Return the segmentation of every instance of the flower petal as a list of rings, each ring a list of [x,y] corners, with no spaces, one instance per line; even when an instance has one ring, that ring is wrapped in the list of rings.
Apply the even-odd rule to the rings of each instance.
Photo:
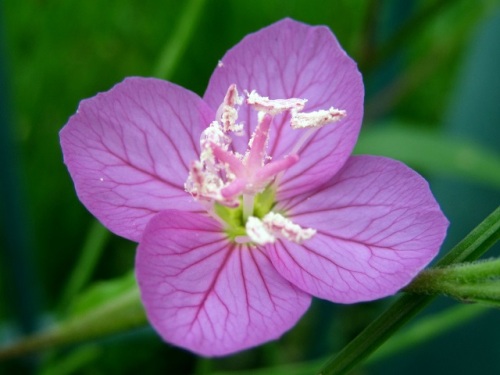
[[[300,245],[288,242],[280,242],[268,247],[271,260],[277,269],[285,278],[312,295],[336,302],[347,303],[372,300],[393,294],[409,283],[416,274],[431,261],[438,252],[446,233],[448,223],[423,178],[400,162],[380,157],[361,156],[350,158],[343,169],[326,185],[310,195],[303,195],[282,203],[278,209],[283,209],[296,224],[317,229],[317,235]]]
[[[156,79],[130,78],[106,92],[81,102],[77,112],[60,132],[61,143],[65,162],[73,179],[78,196],[87,209],[112,231],[121,236],[138,241],[146,224],[155,213],[168,208],[177,208],[185,210],[198,210],[190,195],[185,192],[183,185],[188,175],[188,165],[199,157],[199,134],[213,118],[213,113],[200,98],[193,93],[173,84]]]
[[[230,243],[217,222],[211,218],[195,213],[167,210],[156,215],[147,226],[136,256],[136,273],[143,301],[149,320],[164,340],[205,356],[219,356],[245,349],[279,337],[294,325],[307,309],[310,303],[311,297],[295,287],[278,274],[263,250]]]
[[[215,109],[220,105],[230,84],[236,83],[239,90],[255,90],[262,96],[266,96],[272,99],[296,98],[309,99],[304,110],[308,112],[321,109],[328,109],[332,106],[347,111],[346,119],[317,130],[300,152],[301,160],[284,175],[280,183],[281,192],[284,197],[298,194],[328,180],[340,169],[350,155],[356,141],[362,121],[364,90],[361,76],[354,61],[347,56],[330,30],[324,26],[312,27],[289,19],[285,19],[246,37],[238,44],[226,53],[213,74],[204,97],[208,104]],[[292,152],[294,146],[307,130],[291,130],[289,123],[290,115],[276,115],[274,120],[269,146],[269,153],[274,161]],[[240,110],[238,118],[246,125],[247,134],[234,142],[236,150],[243,153],[257,120],[256,113],[243,106]]]

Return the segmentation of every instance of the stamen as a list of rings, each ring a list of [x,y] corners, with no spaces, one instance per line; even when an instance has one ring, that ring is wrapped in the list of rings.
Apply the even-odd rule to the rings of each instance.
[[[226,135],[223,130],[221,126],[217,121],[213,121],[202,133],[200,137],[200,145],[202,150],[208,147],[212,143],[217,145],[223,148],[223,149],[227,149],[228,146],[231,142],[231,138]]]
[[[271,211],[264,217],[262,221],[267,229],[275,235],[279,234],[285,238],[294,242],[299,243],[309,239],[316,234],[317,230],[310,228],[302,228],[297,224],[293,223],[290,219],[286,218],[279,213],[275,213]]]
[[[270,243],[275,243],[276,237],[267,229],[265,224],[259,219],[255,217],[251,216],[247,220],[245,228],[248,235],[252,242],[260,245],[264,245]]]
[[[205,170],[203,165],[199,160],[192,163],[186,183],[184,184],[185,190],[189,193],[196,199],[211,201],[217,200],[225,200],[220,194],[220,190],[223,185],[223,182],[217,174],[207,170]]]
[[[237,123],[239,106],[243,104],[243,98],[239,96],[236,85],[232,84],[228,89],[214,120],[202,133],[200,139],[200,157],[190,167],[189,174],[184,186],[186,191],[207,207],[208,214],[218,216],[214,209],[216,203],[231,207],[238,207],[241,203],[243,219],[246,224],[248,240],[260,244],[274,242],[278,236],[298,243],[311,237],[317,232],[313,229],[302,228],[281,215],[270,212],[265,215],[273,205],[266,206],[264,212],[255,202],[256,194],[263,192],[271,183],[275,184],[287,169],[299,161],[298,151],[318,128],[346,117],[346,112],[332,107],[328,110],[322,110],[306,113],[302,113],[307,100],[295,98],[285,99],[271,99],[261,96],[254,91],[247,93],[246,104],[257,111],[258,124],[248,144],[245,157],[238,153],[231,147],[232,135],[242,130],[242,125]],[[271,160],[271,155],[266,155],[273,116],[286,111],[290,112],[292,129],[307,129],[296,144],[291,153],[280,160]],[[264,215],[263,220],[253,217],[255,210],[259,216]],[[239,240],[244,241],[244,236],[238,236]]]
[[[261,220],[252,216],[248,218],[245,229],[249,238],[256,244],[263,245],[275,242],[277,237],[279,236],[299,244],[313,237],[317,231],[311,228],[303,228],[289,219],[278,213],[270,212]]]
[[[238,117],[238,112],[236,108],[237,105],[241,105],[243,102],[243,98],[239,96],[236,85],[232,84],[228,89],[223,102],[219,108],[216,115],[216,119],[220,119],[224,132],[228,132],[231,131],[237,133],[241,132],[243,128],[243,124],[235,124]]]
[[[318,130],[314,128],[309,128],[304,131],[302,135],[296,143],[291,151],[292,154],[296,153],[298,154],[302,147],[306,142],[309,138],[311,138],[313,134]]]
[[[247,94],[247,104],[248,104],[258,111],[261,111],[274,116],[275,115],[287,111],[302,111],[308,99],[289,98],[291,99],[276,99],[272,100],[267,97],[262,97],[255,90]]]
[[[314,128],[318,128],[330,123],[339,121],[346,116],[346,111],[337,109],[331,106],[329,110],[322,110],[305,113],[292,113],[291,126],[293,129]]]

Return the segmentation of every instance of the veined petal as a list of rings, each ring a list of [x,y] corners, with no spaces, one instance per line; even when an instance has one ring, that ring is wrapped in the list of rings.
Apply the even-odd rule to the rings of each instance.
[[[426,180],[400,162],[380,157],[360,156],[350,158],[343,169],[327,184],[309,195],[305,194],[281,203],[277,209],[283,209],[295,223],[316,229],[318,233],[300,245],[294,243],[281,241],[268,246],[269,255],[276,268],[285,278],[312,295],[336,302],[347,303],[372,300],[393,294],[410,282],[414,276],[436,256],[445,237],[448,222],[431,193]]]
[[[137,252],[136,263],[136,273],[143,303],[150,321],[157,331],[166,341],[205,356],[220,356],[248,348],[279,337],[294,325],[307,309],[310,303],[311,297],[292,285],[278,274],[262,249],[229,243],[219,224],[211,218],[195,213],[167,210],[156,215],[147,226]]]
[[[168,82],[149,78],[129,78],[108,91],[81,102],[77,112],[60,132],[61,143],[65,162],[73,179],[78,196],[87,209],[112,231],[119,235],[135,241],[139,240],[146,224],[157,212],[169,208],[175,208],[191,211],[199,209],[189,194],[184,191],[184,183],[187,177],[189,164],[199,156],[199,137],[202,131],[213,118],[213,113],[196,94]]]
[[[362,79],[354,61],[347,56],[330,30],[324,26],[313,27],[289,19],[285,19],[246,37],[223,57],[212,76],[204,98],[212,108],[216,108],[222,102],[228,86],[235,83],[240,91],[257,91],[259,95],[275,99],[297,98],[308,100],[304,111],[308,112],[335,107],[346,111],[346,117],[338,122],[317,130],[305,144],[300,152],[301,162],[289,169],[281,179],[279,188],[284,197],[296,195],[327,181],[340,169],[349,156],[357,139],[362,120],[364,91]],[[275,161],[292,152],[294,146],[307,130],[292,130],[289,123],[290,114],[276,115],[271,128],[268,153]],[[238,119],[249,126],[245,127],[246,134],[233,142],[236,150],[242,154],[257,122],[256,114],[246,106],[241,106]]]

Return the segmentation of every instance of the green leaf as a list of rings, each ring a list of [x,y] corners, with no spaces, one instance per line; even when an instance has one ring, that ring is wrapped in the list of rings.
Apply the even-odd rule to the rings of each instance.
[[[104,302],[83,315],[73,316],[41,332],[26,338],[18,342],[4,347],[0,347],[0,361],[5,359],[23,355],[32,352],[64,345],[77,343],[129,330],[133,328],[141,327],[147,325],[147,320],[141,302],[138,289],[134,288],[130,290],[114,296],[105,303]]]
[[[428,126],[408,126],[408,124],[391,122],[386,124],[375,126],[361,132],[360,137],[354,152],[358,154],[370,154],[390,157],[401,161],[423,172],[460,177],[469,180],[489,185],[500,189],[500,155],[494,152],[465,139],[451,139],[434,132],[427,130]]]
[[[96,345],[87,345],[72,351],[56,361],[45,363],[39,373],[39,375],[66,375],[75,374],[80,368],[86,364],[96,360],[102,355],[100,348]]]
[[[110,237],[110,233],[99,221],[94,220],[91,226],[76,265],[72,272],[63,292],[59,306],[59,310],[63,311],[68,307],[75,297],[88,282],[90,279],[95,268]]]
[[[102,306],[121,295],[125,294],[132,291],[137,288],[133,272],[129,272],[125,276],[108,281],[99,282],[94,284],[82,294],[76,298],[74,302],[70,305],[68,313],[69,317],[74,317],[83,315]]]

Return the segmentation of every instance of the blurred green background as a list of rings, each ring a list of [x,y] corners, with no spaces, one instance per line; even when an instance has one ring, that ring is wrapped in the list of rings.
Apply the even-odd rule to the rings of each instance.
[[[83,287],[125,275],[133,266],[135,245],[115,236],[103,235],[76,196],[59,148],[58,131],[75,111],[80,100],[105,91],[128,76],[161,76],[202,95],[218,59],[244,36],[286,16],[308,23],[329,25],[349,55],[357,61],[366,84],[365,121],[356,152],[386,155],[405,161],[429,179],[431,187],[452,225],[442,252],[446,252],[500,203],[500,2],[496,0],[383,0],[254,0],[246,2],[234,0],[179,1],[143,0],[74,1],[66,0],[3,0],[0,4],[0,165],[2,171],[0,193],[0,345],[45,327],[58,318],[63,296],[68,297],[68,284],[90,232],[104,249],[90,256],[86,271],[90,278]],[[148,326],[93,342],[0,363],[0,374],[189,374],[234,373],[269,366],[300,363],[323,358],[337,350],[387,305],[387,301],[343,307],[317,300],[298,326],[280,341],[224,359],[205,360],[163,343]],[[500,312],[493,310],[461,327],[412,349],[356,371],[361,374],[466,374],[475,370],[485,374],[500,373]],[[192,32],[185,41],[172,39],[189,8],[199,6],[199,15],[189,22]],[[431,313],[456,303],[442,298],[429,309]],[[162,59],[172,57],[171,45],[178,48],[171,68],[162,65]],[[304,375],[317,368],[311,365],[302,373],[298,365],[291,368]],[[498,246],[488,254],[500,255]],[[290,368],[277,373],[290,374]]]

